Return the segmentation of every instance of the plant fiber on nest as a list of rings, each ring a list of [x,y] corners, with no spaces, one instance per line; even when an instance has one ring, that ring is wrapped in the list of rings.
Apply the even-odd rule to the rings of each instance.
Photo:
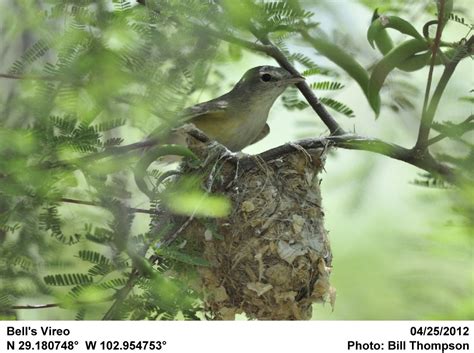
[[[182,251],[201,255],[210,266],[197,266],[197,278],[189,279],[193,289],[201,294],[207,317],[214,319],[233,320],[236,314],[244,313],[249,319],[278,320],[297,320],[310,319],[312,315],[312,303],[329,301],[333,305],[335,298],[335,291],[329,284],[332,254],[323,221],[324,217],[321,202],[319,173],[323,170],[325,153],[322,149],[307,151],[295,149],[294,153],[266,162],[256,159],[254,166],[239,172],[239,162],[222,157],[222,146],[191,140],[190,149],[204,161],[199,166],[185,161],[181,167],[186,174],[196,174],[201,176],[204,188],[211,192],[228,196],[232,205],[232,210],[228,217],[207,221],[193,219],[179,235],[177,242],[182,243]],[[177,275],[189,275],[189,267],[178,270]]]

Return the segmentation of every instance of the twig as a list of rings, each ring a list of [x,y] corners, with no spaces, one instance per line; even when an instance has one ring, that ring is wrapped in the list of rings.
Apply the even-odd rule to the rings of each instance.
[[[300,82],[296,84],[297,87],[306,99],[309,104],[327,127],[331,133],[331,135],[341,135],[345,133],[345,132],[342,128],[328,111],[318,98],[310,87],[307,82]],[[273,46],[271,56],[278,62],[280,66],[284,68],[291,73],[295,75],[300,75],[293,65],[289,62],[285,55],[275,46]]]
[[[223,32],[220,32],[209,29],[202,29],[206,32],[211,35],[228,42],[233,43],[251,50],[264,53],[276,60],[280,66],[294,75],[301,76],[299,72],[289,61],[279,48],[272,43],[267,37],[265,38],[262,37],[258,39],[265,45],[262,45],[234,37]],[[299,82],[296,85],[309,104],[328,128],[332,135],[337,135],[346,133],[327,110],[306,82]]]
[[[421,154],[413,153],[413,149],[408,149],[395,144],[385,142],[381,140],[352,134],[343,134],[345,135],[329,136],[324,138],[314,139],[307,139],[295,142],[304,148],[318,148],[323,147],[329,142],[332,146],[347,149],[359,150],[372,152],[405,162],[430,172],[442,175],[446,180],[454,182],[454,172],[448,167],[436,161],[429,153]],[[256,155],[264,160],[269,160],[290,152],[294,151],[294,148],[286,144]],[[133,143],[135,144],[120,146],[109,152],[115,155],[125,154],[141,145],[141,143]],[[206,142],[210,139],[197,129],[186,132],[202,142]],[[98,156],[92,154],[93,160],[111,156],[105,151]],[[244,160],[242,165],[246,163],[252,163]]]
[[[309,104],[328,128],[332,135],[341,135],[345,133],[344,131],[320,101],[306,82],[300,82],[296,84],[297,87],[306,99]],[[290,62],[282,51],[275,45],[271,41],[266,33],[258,32],[255,28],[251,27],[250,29],[254,36],[265,45],[265,53],[277,61],[280,66],[294,75],[301,76],[294,66]]]
[[[277,147],[266,151],[256,156],[266,161],[274,159],[290,153],[294,152],[294,145],[296,144],[306,149],[325,148],[328,146],[354,150],[358,150],[367,151],[379,154],[402,161],[427,171],[441,176],[446,180],[452,183],[456,182],[455,173],[451,168],[437,161],[428,153],[421,155],[414,154],[411,149],[408,149],[395,144],[388,143],[380,140],[351,134],[345,134],[347,135],[331,136],[319,139],[306,139],[283,145]],[[253,158],[246,158],[240,161],[240,165],[245,169],[253,167],[255,163]]]
[[[157,137],[153,137],[145,140],[127,145],[106,148],[105,150],[82,157],[74,159],[64,160],[50,164],[44,164],[42,167],[46,169],[61,168],[59,167],[68,168],[76,168],[81,165],[86,165],[89,163],[97,161],[108,157],[121,155],[137,150],[149,148],[158,145],[160,142],[161,138]]]
[[[97,207],[105,207],[101,205],[90,201],[87,201],[81,200],[66,198],[62,198],[58,201],[68,203],[84,205],[92,206]],[[127,209],[132,213],[141,213],[155,215],[159,213],[152,210],[143,209],[139,208],[128,207]]]
[[[444,27],[444,20],[445,0],[439,0],[439,11],[438,15],[436,32],[434,41],[432,47],[432,52],[428,75],[425,91],[423,106],[422,111],[422,116],[420,124],[418,139],[416,145],[418,149],[423,149],[427,147],[425,143],[428,138],[432,120],[430,121],[427,110],[428,110],[428,105],[434,69],[436,58],[440,44],[442,34]],[[424,35],[427,36],[428,34],[428,30],[426,26],[424,28]]]
[[[21,80],[40,80],[53,81],[57,80],[57,79],[50,77],[45,76],[25,75],[8,74],[0,73],[0,78],[10,79]]]
[[[451,60],[447,63],[440,79],[428,106],[423,112],[418,134],[417,141],[413,149],[415,153],[423,154],[427,147],[427,143],[433,120],[440,101],[444,91],[459,62],[462,59],[471,53],[474,42],[474,36],[471,36],[465,44],[459,47]]]
[[[64,305],[61,303],[50,303],[46,304],[38,304],[16,305],[9,307],[9,309],[16,310],[38,309],[44,309],[57,307],[61,307]],[[89,301],[91,302],[83,301],[77,301],[73,303],[76,304],[81,305],[92,304],[96,304],[99,302],[107,302],[112,300],[113,298],[114,297],[110,296],[97,301]]]
[[[50,308],[59,307],[62,305],[58,303],[50,303],[48,304],[42,304],[34,305],[30,304],[26,305],[17,305],[9,307],[9,308],[14,310],[33,309],[43,309]]]
[[[124,287],[117,291],[115,296],[115,300],[111,306],[103,316],[102,320],[115,320],[117,319],[115,315],[120,306],[123,304],[128,295],[135,285],[138,279],[139,271],[134,268],[131,273],[127,282]]]
[[[470,115],[467,119],[460,123],[453,126],[455,128],[461,129],[463,133],[458,135],[461,136],[465,133],[469,131],[474,130],[474,125],[473,123],[474,119],[474,115]],[[451,136],[444,132],[441,132],[440,134],[428,140],[426,144],[429,146],[438,142],[448,137],[450,137]]]

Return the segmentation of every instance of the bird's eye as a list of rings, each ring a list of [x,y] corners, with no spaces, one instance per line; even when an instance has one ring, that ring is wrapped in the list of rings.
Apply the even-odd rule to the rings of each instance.
[[[266,73],[267,74],[263,74],[261,77],[261,80],[265,82],[267,82],[271,80],[272,78],[272,76],[271,75]]]

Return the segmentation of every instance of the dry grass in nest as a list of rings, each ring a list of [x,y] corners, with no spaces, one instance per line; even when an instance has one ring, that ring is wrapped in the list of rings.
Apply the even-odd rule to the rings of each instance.
[[[212,221],[212,232],[206,223],[195,219],[179,234],[180,242],[185,239],[183,251],[201,254],[211,266],[197,268],[198,279],[193,286],[202,296],[206,311],[210,318],[229,320],[234,319],[235,315],[241,313],[252,319],[279,320],[297,320],[310,319],[312,315],[312,304],[318,302],[334,303],[335,293],[329,282],[332,255],[324,223],[324,215],[321,203],[319,174],[323,168],[325,156],[323,150],[303,151],[297,150],[293,153],[267,162],[259,161],[252,167],[236,176],[236,162],[213,158],[208,145],[195,142],[190,148],[207,163],[197,168],[186,164],[183,168],[189,173],[200,173],[207,184],[212,178],[212,192],[226,195],[231,201],[233,209],[229,217]],[[217,162],[223,168],[214,168]]]

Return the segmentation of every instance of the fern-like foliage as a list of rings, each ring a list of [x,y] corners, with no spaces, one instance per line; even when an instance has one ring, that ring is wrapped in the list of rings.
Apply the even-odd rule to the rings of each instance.
[[[114,302],[116,293],[126,286],[131,275],[148,267],[137,259],[147,256],[147,250],[167,228],[156,230],[157,216],[150,217],[149,234],[135,234],[134,226],[135,216],[130,204],[135,192],[127,177],[136,156],[131,154],[124,157],[94,160],[94,156],[107,152],[121,145],[128,136],[127,128],[145,134],[164,123],[170,125],[189,102],[189,95],[208,87],[215,90],[221,84],[208,81],[212,63],[222,60],[217,40],[196,32],[193,23],[213,21],[219,26],[219,8],[216,4],[194,0],[184,2],[162,1],[158,12],[149,3],[149,10],[130,1],[116,0],[112,6],[99,6],[97,1],[67,1],[51,0],[45,9],[20,5],[14,19],[39,17],[37,23],[27,23],[17,27],[29,29],[25,37],[35,37],[9,69],[11,75],[25,75],[25,89],[13,96],[4,108],[0,128],[0,240],[9,239],[0,249],[0,297],[3,306],[8,307],[23,297],[47,295],[63,300],[65,286],[77,308],[76,319],[91,318],[99,318],[97,312],[86,310],[89,301],[104,305],[104,310]],[[178,301],[164,309],[157,304],[158,288],[152,277],[138,281],[139,302],[147,304],[139,314],[125,303],[118,317],[173,318],[180,312],[180,302],[186,302],[187,288]],[[177,251],[171,255],[160,254],[161,261],[146,273],[162,273],[173,262],[199,262],[198,257],[190,257]],[[46,274],[39,264],[55,262],[54,272]],[[282,23],[286,21],[281,14],[272,18],[272,23]],[[65,202],[74,198],[85,199],[86,203]],[[10,120],[16,128],[8,128],[2,123]],[[153,200],[152,208],[158,206],[160,200]],[[30,278],[28,287],[24,285],[24,277]],[[288,19],[296,15],[287,13]],[[194,311],[185,306],[188,313]]]
[[[353,110],[349,107],[347,106],[343,103],[331,98],[323,97],[319,99],[322,103],[334,110],[348,117],[353,117],[355,116]]]
[[[14,74],[23,74],[28,67],[37,61],[43,58],[49,49],[50,45],[47,40],[42,39],[39,40],[29,48],[25,52],[20,59],[16,60],[10,68],[9,73]]]
[[[264,2],[261,6],[260,21],[267,32],[274,32],[279,30],[288,31],[296,31],[297,27],[305,25],[305,21],[310,19],[314,14],[310,11],[305,10],[285,1],[277,1],[275,2]]]
[[[470,23],[472,24],[467,23],[466,19],[462,16],[458,15],[454,13],[450,13],[448,18],[449,20],[457,23],[470,29],[470,30],[474,29],[474,24]]]
[[[13,81],[12,94],[5,94],[0,123],[0,312],[10,313],[15,304],[36,296],[64,305],[64,311],[73,311],[77,320],[103,318],[102,313],[110,313],[111,318],[171,320],[178,316],[194,320],[202,317],[202,301],[186,282],[174,275],[174,271],[209,266],[200,254],[192,254],[176,246],[157,249],[156,244],[169,234],[175,225],[162,215],[162,192],[174,179],[158,165],[151,166],[143,175],[151,181],[154,194],[147,203],[130,176],[144,150],[134,143],[146,138],[151,131],[161,131],[180,123],[177,118],[187,105],[222,94],[227,89],[229,64],[246,58],[247,52],[237,44],[223,45],[221,40],[209,34],[217,32],[251,41],[268,36],[311,83],[312,89],[327,91],[341,90],[344,86],[338,82],[338,69],[322,67],[316,57],[297,51],[291,40],[299,40],[301,29],[310,32],[318,26],[314,14],[297,1],[258,1],[149,0],[146,7],[130,0],[99,1],[47,0],[47,7],[41,2],[17,2],[14,14],[7,9],[0,11],[0,20],[9,19],[7,28],[15,28],[15,35],[24,39],[24,50],[11,61],[9,73],[24,79]],[[461,143],[469,149],[469,143],[455,125],[448,122],[432,126],[453,143]],[[304,109],[309,106],[294,86],[283,93],[282,102],[287,109]],[[352,117],[353,110],[333,98],[322,97],[321,102],[338,113]],[[446,163],[471,168],[473,156],[445,158]],[[394,106],[408,106],[411,100],[394,94]],[[465,24],[464,18],[451,16],[453,21]]]
[[[302,110],[308,107],[309,106],[307,102],[302,100],[299,96],[298,92],[294,87],[287,89],[282,96],[282,102],[285,108],[289,110]]]
[[[310,86],[312,89],[319,90],[339,90],[344,88],[344,85],[338,82],[330,81],[322,81],[320,82],[315,82],[310,84]]]
[[[56,286],[62,286],[83,285],[92,283],[92,277],[83,274],[77,273],[79,274],[65,274],[49,275],[44,277],[45,284]]]

